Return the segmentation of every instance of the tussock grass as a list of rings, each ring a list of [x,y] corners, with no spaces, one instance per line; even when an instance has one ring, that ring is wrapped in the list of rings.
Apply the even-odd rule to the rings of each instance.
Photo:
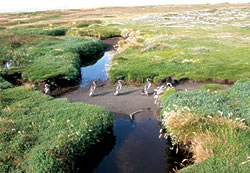
[[[249,111],[250,92],[249,87],[249,80],[239,81],[230,89],[221,93],[213,93],[201,91],[191,92],[172,92],[172,94],[166,93],[167,97],[163,105],[163,110],[161,115],[163,127],[167,128],[167,133],[178,143],[184,145],[189,145],[190,151],[193,155],[194,165],[180,170],[180,172],[248,172],[249,168],[247,164],[247,158],[249,155],[250,150],[249,145],[250,134],[248,126],[243,122],[235,119],[239,117],[244,118],[249,121],[250,116]],[[225,97],[226,95],[230,97]]]
[[[180,172],[229,172],[248,172],[248,166],[243,164],[248,156],[249,152],[249,145],[248,147],[250,133],[249,132],[248,127],[246,127],[244,123],[235,121],[231,119],[220,117],[215,117],[211,118],[201,117],[190,112],[186,110],[182,112],[181,111],[169,113],[165,117],[163,123],[168,126],[168,132],[171,136],[176,138],[184,144],[191,144],[190,151],[193,155],[194,165],[180,170]]]
[[[0,159],[0,172],[66,172],[73,171],[77,158],[83,157],[94,144],[102,140],[102,135],[108,132],[113,123],[113,117],[111,113],[105,109],[97,106],[80,103],[71,103],[66,99],[54,99],[37,91],[30,85],[11,89],[7,89],[1,92],[0,117],[0,146],[1,150]]]

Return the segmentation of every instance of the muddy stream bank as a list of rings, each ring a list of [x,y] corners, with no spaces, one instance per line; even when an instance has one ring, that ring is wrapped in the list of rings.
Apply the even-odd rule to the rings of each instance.
[[[100,148],[93,152],[94,158],[98,156],[98,160],[90,159],[93,166],[87,172],[102,173],[136,173],[140,172],[149,173],[164,173],[173,172],[173,169],[180,168],[180,163],[184,158],[183,153],[178,153],[174,150],[170,150],[171,142],[159,137],[160,126],[158,120],[159,108],[154,104],[153,91],[156,86],[152,86],[149,92],[149,96],[141,95],[142,87],[123,87],[119,96],[114,96],[115,87],[111,87],[109,84],[107,72],[111,60],[113,56],[112,51],[112,47],[119,39],[117,38],[113,40],[106,40],[107,51],[103,54],[102,58],[91,64],[81,68],[81,83],[71,91],[56,97],[61,98],[67,98],[73,102],[82,102],[101,106],[106,108],[113,113],[115,119],[112,130],[112,134],[100,145]],[[175,87],[177,91],[193,90],[197,90],[201,88],[201,83],[185,80],[176,85]],[[98,80],[96,89],[93,96],[89,97],[90,82],[94,80]],[[139,110],[142,112],[137,113],[131,121],[129,114]],[[85,168],[78,167],[79,172],[86,172]]]

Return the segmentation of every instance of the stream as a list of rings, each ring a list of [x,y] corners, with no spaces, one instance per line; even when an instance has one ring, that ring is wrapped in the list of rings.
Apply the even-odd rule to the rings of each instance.
[[[117,96],[113,95],[114,88],[104,85],[97,88],[93,97],[88,96],[90,83],[94,80],[98,80],[104,82],[108,80],[107,70],[109,69],[109,64],[113,57],[114,56],[110,51],[104,52],[104,56],[94,64],[81,68],[81,73],[82,79],[79,88],[75,91],[60,96],[71,100],[71,102],[83,102],[91,104],[95,104],[106,108],[113,112],[115,118],[113,126],[112,139],[108,142],[104,142],[101,147],[108,151],[103,151],[99,154],[97,149],[95,155],[100,155],[98,161],[94,165],[90,172],[97,173],[162,173],[171,172],[173,165],[170,163],[168,153],[168,142],[163,138],[159,139],[160,126],[157,119],[158,117],[157,107],[153,103],[153,96],[141,96],[141,88],[137,87],[124,87],[121,95]],[[128,115],[132,112],[142,109],[143,111],[135,115],[133,120],[130,120]],[[79,172],[85,172],[84,169],[79,167]]]

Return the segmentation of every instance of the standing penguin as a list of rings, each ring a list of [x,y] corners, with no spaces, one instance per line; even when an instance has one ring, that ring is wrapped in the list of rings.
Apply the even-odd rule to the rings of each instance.
[[[45,84],[44,92],[45,94],[49,94],[50,90],[50,85],[49,84]]]
[[[90,91],[89,96],[93,96],[93,92],[95,91],[96,87],[96,81],[93,81],[91,87],[90,86]]]
[[[144,87],[143,86],[143,90],[141,94],[144,94],[148,96],[148,91],[151,86],[152,82],[151,83],[152,79],[148,78],[146,80],[146,83]]]
[[[122,88],[122,84],[123,80],[118,80],[118,84],[115,91],[114,95],[116,95],[117,96]]]
[[[166,86],[169,87],[173,88],[173,82],[172,77],[168,77],[168,78],[165,83]]]
[[[10,61],[6,62],[4,69],[10,69],[12,64],[12,60],[8,60]]]

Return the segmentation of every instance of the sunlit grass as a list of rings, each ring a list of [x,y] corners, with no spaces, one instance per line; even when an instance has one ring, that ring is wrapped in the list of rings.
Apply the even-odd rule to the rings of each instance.
[[[249,110],[250,96],[250,92],[249,88],[250,84],[249,79],[237,83],[230,89],[221,93],[213,93],[201,91],[185,92],[166,92],[165,97],[163,94],[163,109],[161,114],[163,127],[167,129],[167,134],[171,136],[180,146],[189,145],[190,152],[192,152],[195,164],[189,167],[180,170],[180,172],[244,172],[244,173],[249,171],[248,163],[250,135],[248,125],[241,121],[240,120],[244,118],[249,122],[250,118]]]
[[[234,80],[246,78],[250,76],[249,69],[250,69],[249,52],[250,41],[248,38],[244,39],[245,33],[238,30],[237,34],[233,33],[233,37],[225,38],[220,37],[223,33],[220,27],[214,27],[212,31],[210,28],[206,29],[202,29],[198,28],[182,29],[178,28],[174,30],[166,28],[154,29],[156,33],[162,33],[159,35],[154,35],[152,32],[150,37],[148,39],[147,31],[141,31],[141,38],[143,46],[132,48],[120,54],[115,56],[110,72],[111,80],[115,80],[121,77],[128,80],[141,81],[140,76],[145,76],[142,78],[153,77],[155,82],[157,82],[170,76],[173,76],[177,79],[189,78],[195,80],[205,80],[209,79],[216,80]]]
[[[98,141],[102,141],[102,135],[108,132],[113,123],[113,118],[111,113],[105,109],[97,106],[80,103],[71,103],[66,99],[54,99],[37,91],[30,85],[11,89],[7,89],[0,93],[1,100],[0,105],[1,112],[0,113],[0,146],[1,150],[0,159],[0,172],[17,172],[21,171],[28,172],[69,172],[75,164],[75,162],[79,156],[83,157],[92,146]]]

